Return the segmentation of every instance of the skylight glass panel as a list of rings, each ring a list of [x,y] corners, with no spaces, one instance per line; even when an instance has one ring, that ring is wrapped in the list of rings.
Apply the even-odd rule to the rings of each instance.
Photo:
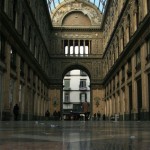
[[[88,0],[86,1],[94,5],[99,9],[101,13],[104,13],[107,0]],[[57,6],[64,1],[68,2],[66,1],[68,0],[47,0],[47,2],[50,14],[52,13],[54,9],[56,9]]]

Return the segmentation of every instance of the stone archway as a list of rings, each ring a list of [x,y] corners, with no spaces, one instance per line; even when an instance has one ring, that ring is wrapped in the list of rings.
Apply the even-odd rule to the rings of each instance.
[[[90,114],[91,110],[91,99],[90,80],[90,74],[88,70],[84,67],[77,64],[70,66],[64,70],[63,77],[62,75],[63,80],[62,97],[62,113],[65,119],[68,120],[72,119],[77,120],[81,119],[80,118],[80,113],[82,113],[83,112],[82,105],[83,102],[87,101],[89,105],[88,111]],[[74,115],[71,115],[72,114]]]
[[[52,85],[49,90],[50,104],[50,108],[51,114],[52,114],[54,110],[61,111],[62,113],[62,109],[63,101],[62,102],[63,94],[63,79],[66,73],[71,70],[76,69],[82,70],[86,72],[90,79],[90,103],[91,101],[90,109],[91,115],[100,111],[101,114],[104,114],[105,112],[105,102],[103,101],[104,95],[104,91],[103,86],[102,84],[98,82],[94,82],[95,80],[93,78],[93,74],[92,69],[91,71],[89,67],[85,67],[85,65],[82,65],[78,63],[70,63],[70,65],[66,65],[66,67],[60,68],[60,76],[59,80],[56,81],[60,81]]]

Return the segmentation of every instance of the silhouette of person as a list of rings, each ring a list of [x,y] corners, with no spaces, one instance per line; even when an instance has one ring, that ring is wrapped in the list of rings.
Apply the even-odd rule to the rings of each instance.
[[[105,114],[103,114],[103,119],[105,122]]]
[[[53,112],[54,119],[57,120],[58,118],[58,114],[56,110]]]
[[[13,109],[14,116],[14,120],[17,121],[18,119],[19,112],[19,108],[18,104],[16,104]]]
[[[45,113],[46,120],[48,120],[50,116],[50,112],[47,110]]]
[[[100,120],[101,116],[100,111],[98,111],[97,114],[97,119]]]

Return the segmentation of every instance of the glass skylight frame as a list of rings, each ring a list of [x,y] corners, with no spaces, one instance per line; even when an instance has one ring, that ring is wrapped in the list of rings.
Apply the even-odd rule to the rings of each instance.
[[[108,0],[85,0],[88,2],[96,6],[102,14],[104,13],[107,1]],[[47,2],[47,3],[49,10],[50,14],[52,14],[55,9],[56,9],[58,5],[65,1],[67,2],[67,0],[46,0]]]

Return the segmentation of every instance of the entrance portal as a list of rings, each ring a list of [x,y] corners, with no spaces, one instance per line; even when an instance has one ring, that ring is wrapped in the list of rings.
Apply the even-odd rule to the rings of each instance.
[[[81,119],[81,114],[83,114],[82,102],[83,104],[86,100],[87,101],[89,105],[89,109],[88,111],[90,114],[90,81],[89,77],[85,71],[75,69],[70,71],[66,74],[65,75],[63,81],[63,116],[65,120],[77,120]]]

